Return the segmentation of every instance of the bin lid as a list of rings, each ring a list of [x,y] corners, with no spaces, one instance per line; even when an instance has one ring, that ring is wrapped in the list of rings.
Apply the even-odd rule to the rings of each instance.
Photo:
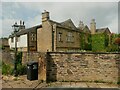
[[[26,64],[29,65],[38,64],[38,62],[34,61],[30,61]]]

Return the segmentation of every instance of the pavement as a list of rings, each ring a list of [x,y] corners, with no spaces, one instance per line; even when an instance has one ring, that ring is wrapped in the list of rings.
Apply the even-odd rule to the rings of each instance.
[[[17,77],[9,76],[2,76],[1,80],[0,78],[0,83],[2,84],[2,88],[30,88],[34,89],[41,88],[118,88],[119,86],[117,84],[103,83],[87,82],[53,82],[49,83],[43,82],[39,80],[35,80],[31,81],[27,80],[27,76],[25,75]]]

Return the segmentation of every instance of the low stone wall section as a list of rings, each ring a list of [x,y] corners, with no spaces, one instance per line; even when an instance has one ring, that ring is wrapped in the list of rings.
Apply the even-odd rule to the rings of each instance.
[[[29,52],[29,53],[27,52],[23,52],[22,55],[22,64],[27,66],[27,63],[31,61],[37,61],[38,63],[38,79],[40,80],[44,80],[45,82],[46,78],[46,53],[36,52]]]
[[[47,81],[88,81],[105,82],[118,82],[118,78],[120,78],[120,53],[91,53],[69,52],[47,52],[46,73],[47,78],[46,76]]]

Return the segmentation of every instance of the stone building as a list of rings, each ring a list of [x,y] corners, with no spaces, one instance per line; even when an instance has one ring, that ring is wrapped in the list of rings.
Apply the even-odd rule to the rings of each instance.
[[[96,29],[96,24],[95,19],[92,19],[91,23],[90,24],[90,30],[89,28],[86,24],[85,26],[84,24],[81,20],[78,27],[75,26],[71,19],[69,19],[63,22],[57,22],[50,19],[50,16],[48,11],[44,11],[42,14],[42,24],[25,29],[25,27],[24,23],[20,22],[19,29],[19,31],[17,33],[17,47],[19,51],[36,51],[40,52],[53,51],[77,51],[81,49],[81,40],[82,40],[80,36],[81,36],[81,33],[84,33],[85,41],[88,42],[87,39],[88,38],[87,35],[89,34],[91,35],[95,34],[104,33],[111,34],[111,33],[109,29],[110,28],[106,28]],[[15,47],[15,35],[13,34],[9,36],[9,44],[11,49]]]
[[[98,28],[97,30],[96,25],[95,19],[92,19],[90,25],[90,30],[89,28],[86,24],[85,26],[84,24],[81,20],[79,23],[79,28],[83,31],[81,32],[92,34],[92,35],[95,34],[101,34],[102,33],[110,35],[111,33],[108,27],[102,28]]]
[[[76,28],[71,19],[69,19],[63,22],[59,23],[52,20],[50,20],[49,12],[46,11],[42,13],[42,27],[37,30],[37,47],[39,52],[54,51],[64,51],[75,50],[79,50],[80,48],[80,30]]]
[[[37,51],[37,28],[41,27],[41,25],[34,26],[30,28],[25,29],[25,25],[22,29],[21,27],[21,24],[17,26],[19,26],[18,32],[16,33],[17,37],[16,43],[17,41],[17,47],[18,51],[24,51],[22,52],[26,51],[28,52],[31,51]],[[14,33],[10,35],[9,36],[9,40],[8,40],[10,47],[10,49],[14,49],[15,47],[15,34]]]

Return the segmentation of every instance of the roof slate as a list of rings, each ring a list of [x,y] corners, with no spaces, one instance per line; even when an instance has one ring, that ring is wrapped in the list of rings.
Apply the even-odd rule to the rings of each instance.
[[[78,30],[74,24],[73,23],[71,19],[69,19],[65,21],[60,23],[57,22],[52,20],[49,20],[50,24],[52,25],[56,24],[59,28],[60,27],[66,28],[74,30]]]
[[[36,25],[38,26],[34,26],[30,28],[24,29],[19,30],[16,34],[18,35],[16,36],[27,34],[29,32],[31,32],[37,29],[38,28],[42,27],[42,25]],[[8,37],[14,37],[16,35],[13,34]]]
[[[105,33],[106,32],[111,33],[109,29],[110,28],[99,28],[101,29],[96,29],[96,33]]]

